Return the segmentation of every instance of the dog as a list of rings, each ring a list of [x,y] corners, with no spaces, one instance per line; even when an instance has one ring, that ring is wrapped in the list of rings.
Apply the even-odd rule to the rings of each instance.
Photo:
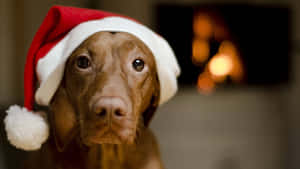
[[[24,168],[29,169],[162,169],[163,167],[160,157],[159,149],[155,137],[148,126],[159,103],[159,98],[160,88],[154,56],[144,43],[133,35],[123,32],[99,32],[94,34],[87,39],[70,55],[65,66],[63,79],[50,103],[49,110],[49,119],[51,131],[50,137],[40,150],[35,152],[31,152],[29,158],[25,163]]]

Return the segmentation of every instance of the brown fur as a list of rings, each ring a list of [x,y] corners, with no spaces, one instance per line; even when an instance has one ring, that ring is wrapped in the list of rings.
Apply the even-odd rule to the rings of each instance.
[[[32,153],[30,161],[28,160],[25,168],[36,169],[151,169],[162,169],[157,143],[154,136],[147,126],[149,123],[158,104],[159,96],[159,85],[154,57],[149,49],[139,40],[135,37],[127,33],[98,32],[94,34],[82,43],[72,54],[69,58],[66,65],[64,77],[50,105],[49,119],[51,124],[52,134],[50,138],[40,151]],[[140,71],[136,71],[133,67],[132,62],[136,59],[142,59],[145,63],[144,68]],[[82,69],[78,64],[80,57],[88,58],[90,65],[86,68]]]

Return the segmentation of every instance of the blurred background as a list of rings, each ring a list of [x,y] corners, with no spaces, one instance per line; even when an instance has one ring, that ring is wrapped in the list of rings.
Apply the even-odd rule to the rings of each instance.
[[[34,35],[50,7],[55,4],[100,9],[124,14],[137,19],[159,33],[169,41],[175,52],[183,73],[179,79],[179,90],[175,98],[160,107],[151,125],[159,141],[161,153],[166,169],[300,169],[300,112],[298,108],[300,92],[300,1],[296,0],[149,0],[11,0],[0,0],[0,49],[1,53],[0,60],[0,125],[1,142],[0,149],[0,169],[15,169],[19,167],[26,153],[18,150],[8,144],[3,126],[3,118],[7,107],[12,104],[23,104],[23,71],[26,54]]]

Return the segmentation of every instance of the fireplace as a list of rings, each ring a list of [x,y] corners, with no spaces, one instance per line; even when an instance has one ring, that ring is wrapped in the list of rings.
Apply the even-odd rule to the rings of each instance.
[[[201,5],[178,5],[162,4],[157,6],[156,16],[156,28],[159,33],[168,40],[174,50],[182,70],[182,74],[179,78],[179,84],[184,85],[194,85],[198,87],[199,91],[207,93],[214,91],[217,87],[240,86],[265,86],[285,84],[289,83],[290,71],[290,56],[289,52],[290,44],[290,9],[287,7],[282,7],[262,5],[211,4]]]

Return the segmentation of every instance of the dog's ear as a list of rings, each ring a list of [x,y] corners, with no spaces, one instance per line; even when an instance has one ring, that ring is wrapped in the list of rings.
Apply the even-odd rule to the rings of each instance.
[[[144,122],[144,126],[148,127],[150,122],[151,121],[154,114],[159,104],[160,92],[160,87],[158,77],[157,75],[156,78],[153,86],[154,86],[153,94],[152,95],[149,106],[147,108],[144,112],[143,115]]]
[[[59,151],[62,152],[66,146],[67,146],[77,133],[78,125],[76,113],[70,101],[65,89],[62,85],[60,85],[51,102],[50,109],[51,110],[50,117],[51,127],[52,127],[56,145]]]

